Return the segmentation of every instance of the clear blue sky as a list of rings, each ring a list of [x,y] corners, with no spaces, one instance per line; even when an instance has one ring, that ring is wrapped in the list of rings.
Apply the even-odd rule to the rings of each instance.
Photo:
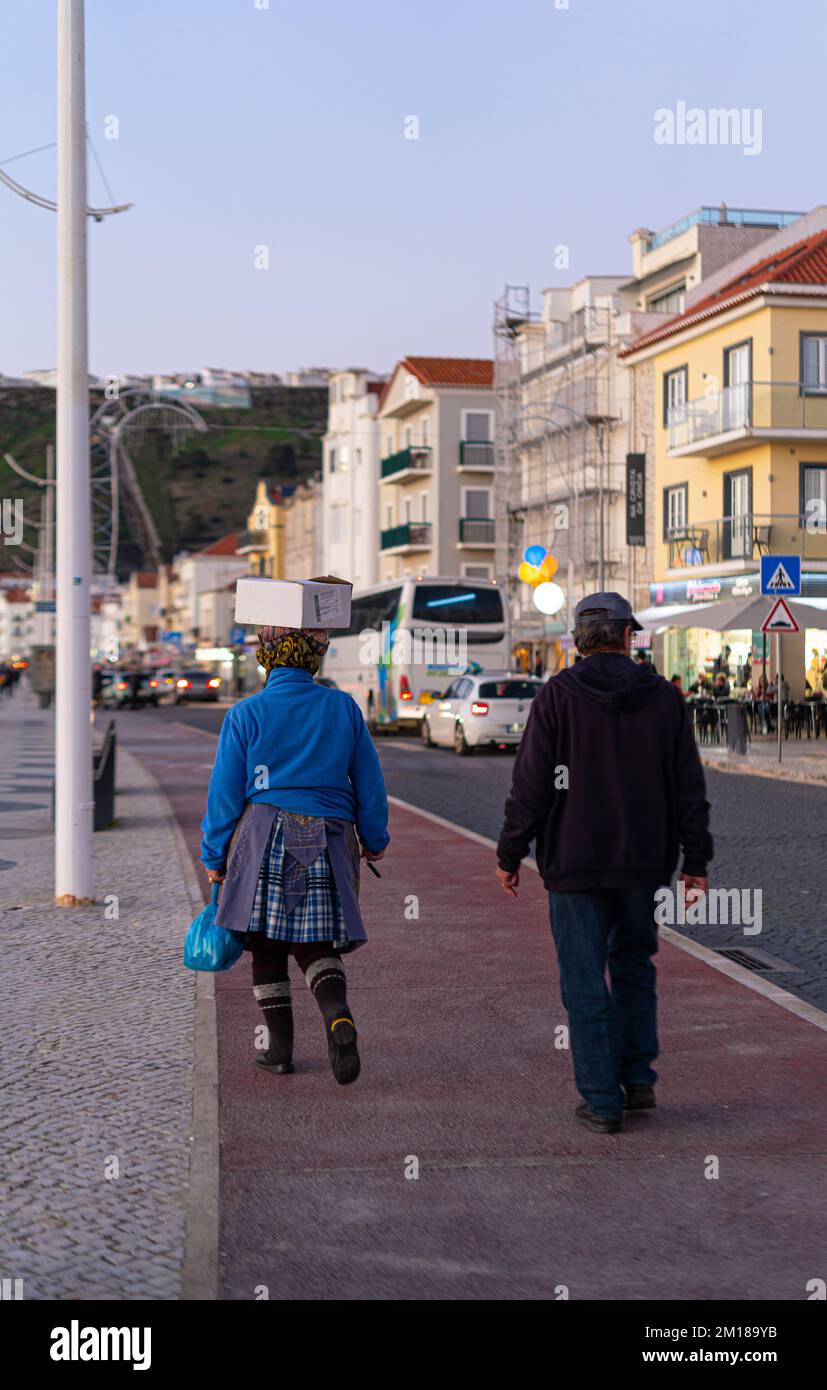
[[[701,203],[807,209],[827,199],[823,135],[827,5],[818,0],[573,0],[561,11],[549,0],[277,0],[263,11],[246,0],[87,0],[89,129],[117,201],[134,201],[135,210],[91,228],[91,365],[96,373],[194,369],[201,365],[280,370],[306,364],[389,366],[403,353],[490,355],[492,302],[506,280],[539,288],[590,273],[620,273],[629,268],[628,234],[639,225],[660,228]],[[24,203],[0,186],[0,282],[3,330],[0,371],[11,373],[54,364],[54,215]],[[27,0],[5,7],[0,21],[0,161],[54,139],[54,0]],[[655,145],[654,111],[683,101],[698,107],[761,107],[764,150],[754,158],[733,147]],[[9,174],[54,197],[54,151],[8,165]],[[554,271],[551,253],[558,242],[570,246],[570,272]],[[270,246],[270,271],[253,269],[254,247]],[[90,200],[108,202],[94,165],[90,166]],[[404,139],[404,119],[414,114],[421,124],[418,141]],[[104,118],[119,118],[120,140],[104,139]]]

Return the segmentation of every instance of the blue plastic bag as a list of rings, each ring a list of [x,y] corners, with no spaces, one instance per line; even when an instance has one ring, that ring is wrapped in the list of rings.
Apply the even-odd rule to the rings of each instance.
[[[183,959],[184,965],[192,970],[218,972],[231,968],[243,953],[243,944],[236,935],[227,929],[216,925],[215,919],[219,892],[219,883],[213,883],[211,902],[206,905],[189,927],[185,942]]]

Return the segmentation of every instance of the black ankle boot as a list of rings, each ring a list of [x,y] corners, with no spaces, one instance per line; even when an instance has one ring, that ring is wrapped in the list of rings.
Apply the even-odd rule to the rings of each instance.
[[[289,983],[274,982],[254,986],[254,992],[268,1030],[268,1046],[266,1051],[258,1052],[255,1059],[257,1065],[280,1074],[292,1073],[294,1069],[292,1058],[294,1033],[292,1007]]]
[[[357,1048],[357,1034],[352,1018],[342,1017],[331,1024],[328,1033],[329,1058],[335,1079],[341,1085],[352,1084],[359,1075],[361,1066]]]

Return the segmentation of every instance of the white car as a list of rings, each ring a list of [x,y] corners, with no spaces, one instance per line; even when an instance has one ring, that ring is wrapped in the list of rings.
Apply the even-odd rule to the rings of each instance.
[[[441,697],[426,708],[421,725],[421,741],[427,746],[452,746],[459,755],[469,755],[478,747],[485,745],[501,748],[518,745],[522,737],[532,700],[542,687],[542,680],[524,674],[499,671],[492,671],[457,677]]]

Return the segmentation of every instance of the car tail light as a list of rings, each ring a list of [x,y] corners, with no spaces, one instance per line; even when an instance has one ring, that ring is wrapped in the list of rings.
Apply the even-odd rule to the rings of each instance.
[[[191,687],[191,683],[189,680],[181,678],[176,681],[176,687],[180,689],[189,688]]]
[[[411,690],[409,681],[406,675],[402,674],[400,678],[400,700],[413,700],[413,694]]]
[[[149,681],[150,688],[154,688],[158,687],[159,683],[157,679],[153,679]]]
[[[489,705],[484,702],[472,702],[470,709],[472,714],[482,716],[488,714],[489,710]]]
[[[215,688],[221,685],[221,679],[216,677],[208,680],[207,685],[210,687]]]
[[[120,681],[117,685],[117,689],[123,690],[127,689],[127,681]]]

